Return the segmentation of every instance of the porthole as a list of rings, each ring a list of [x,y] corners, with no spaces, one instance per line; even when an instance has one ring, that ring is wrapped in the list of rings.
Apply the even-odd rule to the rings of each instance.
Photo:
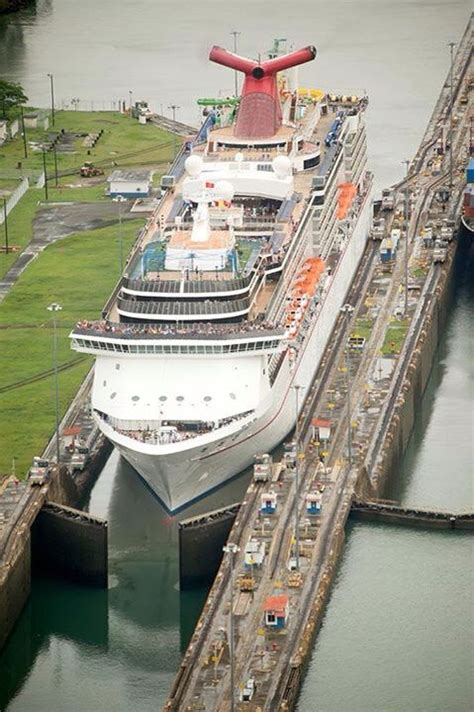
[[[159,397],[159,399],[161,402],[165,402],[167,400],[167,396],[162,395],[162,396]]]
[[[115,364],[115,369],[118,370],[120,370],[120,364],[118,363]]]
[[[181,402],[182,400],[183,402],[184,398],[183,396],[178,396],[177,395],[176,400]]]
[[[135,402],[139,401],[140,399],[140,397],[136,395],[134,396],[132,396],[131,400]]]
[[[210,402],[212,399],[212,397],[210,396],[204,396],[203,400],[206,402]]]
[[[116,397],[117,393],[115,392],[114,392],[110,394],[110,399],[114,399]]]
[[[229,393],[230,398],[235,400],[236,398],[236,397],[235,393],[231,393],[233,392]]]
[[[107,383],[107,382],[105,379],[103,382],[103,387],[106,387]]]

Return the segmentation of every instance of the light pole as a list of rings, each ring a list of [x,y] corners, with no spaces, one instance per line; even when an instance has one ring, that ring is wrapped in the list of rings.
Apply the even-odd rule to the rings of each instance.
[[[295,393],[295,415],[296,419],[295,424],[295,452],[296,456],[295,461],[295,487],[294,510],[295,545],[295,556],[296,570],[299,571],[300,566],[299,523],[299,502],[300,496],[299,455],[300,434],[299,425],[299,392],[302,386],[294,384],[292,387]]]
[[[45,199],[48,200],[48,182],[46,166],[46,154],[44,144],[42,144],[42,155],[43,161],[44,179]]]
[[[234,712],[235,708],[234,699],[234,692],[235,688],[234,677],[234,632],[233,603],[233,588],[234,566],[234,558],[240,549],[235,543],[229,543],[223,547],[224,553],[228,553],[230,560],[230,619],[229,642],[230,674],[230,712]]]
[[[129,104],[130,116],[132,116],[132,97],[133,93],[132,90],[129,90]]]
[[[123,273],[123,241],[122,218],[122,204],[127,200],[121,195],[114,197],[112,201],[118,203],[118,208],[119,230],[119,248],[120,270],[120,278]]]
[[[175,123],[176,119],[176,111],[181,108],[180,107],[180,106],[173,104],[172,104],[167,107],[172,111],[172,116],[173,124]],[[173,131],[173,158],[177,157],[176,156],[176,133],[174,129]],[[174,126],[173,129],[175,128]]]
[[[55,173],[55,186],[58,187],[58,170],[57,157],[56,144],[54,141],[53,146],[54,167]]]
[[[56,457],[58,468],[60,464],[60,449],[59,426],[59,398],[58,375],[58,364],[57,331],[57,320],[56,313],[62,310],[62,306],[57,303],[52,303],[46,308],[53,313],[53,364],[55,384],[55,410],[56,432]]]
[[[7,202],[6,198],[3,198],[3,203],[4,221],[5,243],[5,252],[8,256],[9,250],[8,227],[8,219],[7,206]]]
[[[52,122],[52,126],[56,125],[55,124],[55,116],[54,95],[54,79],[52,74],[48,73],[47,75],[50,79],[50,84],[51,102]]]
[[[450,85],[449,118],[449,184],[450,192],[452,191],[453,181],[453,75],[454,53],[454,48],[457,44],[449,41],[448,46],[450,50]]]
[[[241,32],[235,30],[230,32],[230,33],[233,37],[233,47],[234,53],[237,53],[237,39],[239,35],[240,37]],[[238,75],[237,70],[234,70],[234,90],[235,96],[237,99],[238,95]]]
[[[351,389],[349,367],[349,362],[347,344],[346,342],[345,357],[346,376],[347,424],[347,452],[349,468],[352,466],[352,436],[351,413]],[[354,311],[354,307],[347,303],[341,307],[340,311],[347,317],[346,324],[348,325],[350,321],[350,318]]]
[[[24,152],[24,159],[28,158],[27,145],[26,132],[25,128],[24,119],[23,105],[20,104],[20,115],[21,121],[22,133]]]
[[[409,238],[409,191],[408,176],[410,161],[407,159],[401,162],[406,166],[406,170],[405,197],[405,240],[404,263],[404,284],[405,288],[404,295],[404,316],[406,317],[408,313],[408,260]]]

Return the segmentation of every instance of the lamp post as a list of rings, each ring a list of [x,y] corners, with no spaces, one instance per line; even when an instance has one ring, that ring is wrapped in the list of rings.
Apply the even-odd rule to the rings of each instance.
[[[173,104],[172,104],[167,107],[172,111],[172,116],[173,124],[175,123],[176,119],[176,111],[181,108],[180,107],[180,106]],[[174,129],[173,131],[173,158],[177,157],[176,156],[176,133]]]
[[[25,126],[24,122],[24,118],[23,105],[20,104],[20,112],[21,126],[23,142],[24,152],[24,159],[28,158],[27,143]]]
[[[452,191],[453,181],[453,75],[454,53],[454,48],[457,44],[449,41],[448,46],[450,50],[450,90],[449,113],[449,186],[450,192]]]
[[[405,239],[404,264],[404,284],[405,288],[404,293],[404,315],[406,318],[408,311],[408,260],[409,238],[409,193],[408,176],[410,161],[407,159],[401,162],[406,166],[406,176],[407,178],[405,186],[405,232],[406,230]]]
[[[42,151],[43,165],[44,177],[44,181],[45,199],[48,200],[48,182],[46,164],[46,154],[44,144],[42,144]]]
[[[234,557],[241,549],[234,543],[231,542],[223,547],[223,552],[229,554],[230,566],[230,619],[229,642],[230,674],[230,712],[234,712],[235,708],[234,695],[235,686],[234,679],[234,636],[233,599]]]
[[[299,392],[302,386],[294,384],[292,387],[295,393],[295,452],[296,456],[295,461],[295,486],[294,509],[295,548],[295,556],[296,570],[299,571],[300,566],[299,523],[299,505],[300,493],[299,460],[299,446],[300,442],[299,419]]]
[[[349,367],[348,351],[346,345],[345,354],[346,380],[346,396],[347,418],[347,454],[349,467],[352,467],[352,436],[351,413],[351,389]],[[346,326],[350,323],[350,318],[354,311],[354,307],[347,303],[342,306],[340,310],[346,317]]]
[[[58,374],[57,322],[57,312],[62,311],[62,306],[53,302],[47,308],[53,315],[53,363],[55,387],[55,411],[56,433],[56,457],[58,468],[60,464],[60,449],[59,426],[59,397]]]
[[[120,277],[121,277],[123,273],[123,241],[122,218],[122,204],[127,201],[121,194],[112,199],[114,202],[118,203],[118,209],[119,231],[119,243]]]
[[[230,32],[230,33],[233,37],[233,47],[234,53],[237,53],[237,39],[239,35],[240,37],[241,32],[235,30]],[[235,96],[237,99],[238,95],[238,75],[237,70],[234,70],[234,90]]]
[[[56,144],[54,141],[53,146],[54,167],[55,173],[55,186],[58,187],[58,170],[57,157]]]
[[[7,206],[7,202],[6,198],[3,198],[3,203],[4,221],[5,243],[5,252],[8,256],[9,250],[8,227],[8,219]]]
[[[51,104],[52,120],[52,124],[54,127],[55,123],[55,116],[54,95],[54,78],[52,74],[48,72],[47,76],[49,77],[50,81]]]

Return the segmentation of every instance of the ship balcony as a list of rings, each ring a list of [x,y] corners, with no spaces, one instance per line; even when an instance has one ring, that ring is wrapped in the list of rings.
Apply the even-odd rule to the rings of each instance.
[[[189,325],[127,324],[102,321],[96,322],[81,321],[70,334],[72,348],[78,352],[96,355],[113,355],[173,356],[180,355],[198,357],[207,357],[211,355],[254,355],[258,353],[272,354],[281,349],[286,338],[285,330],[268,323],[245,322],[230,324],[219,324],[201,323]]]
[[[213,422],[159,421],[136,421],[124,420],[113,417],[94,409],[93,414],[99,426],[107,437],[114,441],[137,450],[157,454],[165,454],[179,450],[186,450],[197,446],[205,448],[206,444],[211,444],[217,439],[224,437],[236,440],[242,431],[249,427],[256,417],[254,410],[242,413]]]
[[[221,280],[196,280],[183,278],[178,280],[162,279],[135,279],[125,278],[122,288],[123,294],[139,297],[156,297],[162,299],[182,299],[187,300],[230,296],[234,297],[248,295],[251,289],[252,277],[249,275],[245,277]]]
[[[148,322],[152,320],[177,322],[191,322],[242,318],[248,314],[251,308],[250,297],[241,299],[229,300],[180,301],[182,300],[149,301],[118,298],[117,312],[123,317],[131,319],[141,319]]]

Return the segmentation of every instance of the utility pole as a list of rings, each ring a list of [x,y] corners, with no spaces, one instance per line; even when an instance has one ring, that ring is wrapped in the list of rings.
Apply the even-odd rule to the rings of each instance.
[[[296,418],[295,425],[295,451],[296,455],[295,462],[295,487],[294,510],[295,545],[295,556],[296,570],[299,571],[300,567],[300,547],[299,524],[299,511],[300,489],[299,465],[300,447],[299,412],[299,392],[302,386],[294,384],[293,388],[295,393],[295,414]]]
[[[56,432],[56,457],[58,468],[60,464],[60,448],[59,425],[59,397],[58,374],[58,358],[57,335],[57,320],[56,313],[62,310],[62,306],[57,303],[52,303],[46,308],[53,313],[53,364],[55,387],[55,410]]]
[[[112,199],[113,201],[118,203],[118,209],[119,231],[119,256],[120,264],[119,262],[120,270],[120,278],[123,274],[123,241],[122,218],[122,205],[126,200],[121,194]]]
[[[449,42],[448,45],[450,49],[450,91],[449,114],[449,185],[450,193],[452,192],[453,182],[453,75],[454,53],[454,48],[457,44],[453,42]]]
[[[228,553],[230,558],[230,580],[229,584],[230,588],[230,612],[229,648],[230,668],[230,712],[235,712],[235,692],[234,669],[235,664],[234,655],[234,619],[233,612],[234,602],[233,598],[234,574],[234,558],[240,549],[236,544],[231,542],[224,546],[223,549],[224,553]]]
[[[352,434],[351,411],[352,410],[351,403],[351,388],[349,366],[349,359],[348,355],[347,338],[346,341],[345,357],[346,379],[346,396],[347,418],[347,455],[349,468],[352,468]],[[339,310],[346,316],[346,323],[344,326],[344,332],[349,324],[350,318],[354,311],[354,307],[347,303]]]
[[[236,55],[237,52],[237,39],[241,34],[241,32],[235,30],[230,32],[230,33],[233,37],[233,50]],[[238,96],[238,74],[237,70],[234,70],[234,92],[236,99]]]
[[[50,79],[50,84],[51,102],[52,124],[53,127],[55,124],[55,115],[54,94],[54,79],[52,74],[48,73],[47,75]]]
[[[3,197],[4,224],[5,238],[5,253],[8,254],[9,252],[8,225],[7,199]]]
[[[44,171],[44,183],[45,195],[45,199],[48,200],[48,181],[46,167],[46,154],[44,144],[42,144],[43,169]]]
[[[167,107],[172,111],[172,116],[173,124],[175,123],[176,119],[176,111],[181,108],[180,107],[180,106],[173,104],[172,104]],[[175,127],[173,127],[173,160],[176,156],[176,136]]]
[[[410,161],[407,159],[401,162],[406,166],[405,200],[405,240],[404,263],[404,284],[405,288],[404,293],[404,316],[407,317],[408,311],[408,261],[409,239],[409,189],[408,176]]]
[[[24,154],[24,158],[26,159],[28,158],[27,145],[26,133],[24,121],[24,116],[23,107],[20,103],[20,109],[21,127],[23,140]]]
[[[58,167],[57,160],[56,143],[53,143],[53,153],[54,159],[55,179],[55,186],[58,187]]]

